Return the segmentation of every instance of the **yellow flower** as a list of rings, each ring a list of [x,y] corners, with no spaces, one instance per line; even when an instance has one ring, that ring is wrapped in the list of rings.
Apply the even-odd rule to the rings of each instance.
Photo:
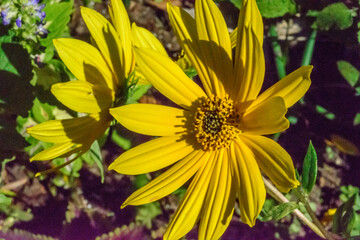
[[[123,174],[141,174],[158,170],[173,164],[168,170],[134,193],[121,206],[146,204],[155,201],[173,192],[192,178],[186,193],[167,228],[164,239],[178,239],[185,235],[199,220],[199,239],[218,239],[226,229],[232,217],[236,198],[238,198],[242,221],[250,226],[254,225],[256,219],[262,208],[266,193],[260,170],[269,177],[279,190],[286,192],[298,185],[291,157],[279,144],[269,138],[262,136],[282,131],[289,127],[289,123],[285,116],[286,110],[302,97],[311,84],[310,77],[312,66],[301,67],[259,95],[265,72],[264,56],[262,48],[263,38],[263,25],[261,16],[254,0],[243,0],[238,25],[235,54],[233,58],[230,38],[225,22],[219,10],[211,0],[195,0],[195,19],[178,7],[168,4],[168,12],[171,23],[181,45],[201,79],[202,88],[189,79],[178,66],[168,58],[149,49],[135,48],[135,57],[141,71],[154,87],[181,108],[148,104],[133,104],[111,109],[110,113],[125,127],[135,132],[160,137],[135,147],[118,157],[108,168]]]
[[[135,62],[133,50],[133,45],[154,49],[160,53],[166,55],[166,51],[152,33],[133,24],[131,29],[129,18],[122,1],[112,0],[109,9],[113,25],[96,11],[83,7],[80,12],[95,42],[96,47],[80,40],[66,38],[54,40],[54,44],[61,59],[78,80],[53,85],[51,90],[55,97],[66,106],[75,111],[87,114],[86,116],[72,119],[48,121],[27,129],[29,134],[42,141],[55,143],[55,145],[33,156],[30,160],[49,160],[59,157],[67,157],[77,152],[79,156],[88,150],[96,139],[103,135],[113,119],[109,112],[109,108],[121,104],[123,100],[127,82],[135,67]],[[139,72],[134,79],[139,78],[139,83],[143,84],[147,83]]]

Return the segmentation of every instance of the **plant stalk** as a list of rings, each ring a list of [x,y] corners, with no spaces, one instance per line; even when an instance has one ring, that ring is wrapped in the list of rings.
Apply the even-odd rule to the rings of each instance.
[[[268,193],[277,201],[281,203],[286,203],[290,201],[275,187],[275,186],[266,179],[263,176],[263,178],[267,192]],[[311,229],[319,236],[324,239],[326,238],[322,231],[321,231],[319,227],[309,220],[302,212],[297,209],[296,208],[293,212],[294,215],[298,217],[301,221]]]

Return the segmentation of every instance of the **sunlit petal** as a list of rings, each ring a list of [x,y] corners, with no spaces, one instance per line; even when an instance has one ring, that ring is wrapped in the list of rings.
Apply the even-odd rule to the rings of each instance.
[[[166,196],[176,190],[189,180],[207,160],[211,154],[209,152],[205,152],[201,150],[195,150],[168,170],[162,174],[140,189],[135,192],[123,203],[122,207],[125,207],[127,205],[139,205],[144,204],[155,201]]]
[[[83,152],[87,151],[90,147],[91,146],[83,146],[82,144],[78,144],[70,142],[65,142],[67,143],[58,143],[51,147],[40,152],[31,158],[30,161],[41,161],[50,160],[61,157],[68,157],[74,153],[81,151]]]
[[[177,64],[173,62],[170,58],[148,48],[135,48],[136,60],[138,65],[146,79],[159,91],[175,103],[182,107],[189,109],[194,102],[198,99],[206,96],[202,89],[185,74]]]
[[[242,222],[248,224],[251,228],[255,223],[256,219],[260,212],[262,208],[265,201],[266,196],[266,192],[263,180],[261,175],[260,170],[251,150],[239,139],[234,143],[234,152],[237,165],[233,164],[235,168],[239,168],[236,171],[238,172],[240,179],[239,178],[240,188],[238,191],[239,206],[241,214],[241,218]]]
[[[131,104],[111,109],[110,112],[121,125],[127,128],[132,131],[142,134],[154,136],[170,136],[186,132],[185,124],[186,120],[185,115],[187,111],[181,109],[159,105],[151,104]]]
[[[107,85],[109,88],[114,89],[114,77],[112,72],[103,58],[100,52],[94,47],[86,42],[74,39],[66,38],[61,38],[59,39],[54,39],[53,42],[56,49],[60,57],[65,64],[78,80],[86,81],[90,83],[95,85],[99,84],[103,85]]]
[[[235,189],[233,184],[233,180],[230,168],[230,163],[228,157],[228,152],[226,149],[222,149],[215,160],[215,164],[209,184],[204,203],[203,209],[201,213],[201,220],[199,228],[199,239],[212,239],[216,240],[220,238],[228,226],[232,218],[235,202]]]
[[[95,113],[100,112],[110,107],[113,101],[114,93],[111,89],[103,85],[94,85],[90,83],[82,81],[72,81],[64,83],[59,83],[52,85],[51,91],[56,98],[62,103],[66,106],[73,110],[78,112],[89,113]]]
[[[121,66],[123,67],[123,71],[125,74],[126,79],[133,70],[133,60],[134,62],[133,46],[131,30],[129,18],[126,10],[122,1],[116,0],[111,0],[111,4],[109,6],[109,11],[111,18],[113,24],[115,28],[119,38],[121,45],[117,46],[119,47]]]
[[[27,132],[32,136],[37,139],[46,142],[59,143],[71,141],[77,143],[82,143],[89,140],[91,133],[92,128],[96,125],[97,120],[89,116],[84,116],[86,117],[74,118],[73,119],[55,120],[47,121],[43,123],[34,126],[27,129]]]
[[[105,59],[107,63],[115,74],[116,78],[116,82],[118,86],[122,85],[127,75],[125,71],[124,60],[125,59],[122,44],[116,31],[109,21],[108,21],[99,13],[89,8],[83,7],[81,9],[81,13],[84,20],[101,53]],[[131,32],[128,33],[130,36]]]
[[[225,21],[220,11],[213,1],[203,0],[199,0],[195,2],[195,16],[199,44],[201,49],[203,58],[202,61],[207,67],[210,75],[210,79],[212,86],[213,93],[222,98],[225,94],[224,86],[227,86],[230,82],[232,78],[232,52],[230,39]]]
[[[268,138],[261,136],[250,135],[244,134],[240,134],[241,138],[244,143],[251,149],[260,168],[271,180],[279,190],[283,192],[287,192],[291,189],[299,185],[299,182],[296,180],[294,166],[292,160],[290,156],[279,144],[272,140]]]
[[[311,84],[310,74],[312,70],[313,66],[304,66],[294,71],[269,88],[261,94],[259,96],[252,104],[250,107],[258,104],[270,98],[275,96],[279,96],[284,99],[286,108],[290,107],[298,101],[306,92],[309,88]]]
[[[171,3],[168,3],[167,8],[169,16],[170,21],[175,33],[182,48],[196,70],[202,82],[204,89],[208,96],[212,95],[214,92],[212,85],[208,67],[205,64],[204,56],[203,56],[200,44],[197,33],[195,20],[186,12],[180,8],[172,5]]]
[[[166,56],[167,56],[167,53],[165,49],[159,40],[148,30],[144,28],[140,27],[138,27],[134,22],[132,25],[132,29],[134,45],[138,47],[150,48]]]
[[[171,220],[163,238],[165,240],[176,240],[182,237],[190,231],[198,220],[200,212],[203,206],[203,204],[210,180],[215,163],[215,158],[217,154],[213,151],[206,164],[203,165],[198,171],[187,190],[185,195]]]
[[[280,97],[273,97],[273,98],[266,100],[246,111],[242,117],[240,123],[240,129],[245,132],[251,134],[265,135],[280,132],[285,130],[289,127],[289,123],[285,116],[287,109],[285,106],[284,100]]]
[[[171,136],[173,137],[161,137],[147,142],[133,148],[127,151],[121,155],[109,166],[109,170],[114,170],[118,172],[123,174],[134,175],[155,171],[170,165],[185,157],[194,150],[193,146],[185,140],[178,137]]]
[[[234,68],[235,80],[234,78],[233,88],[230,89],[232,98],[242,105],[240,105],[241,110],[245,109],[251,101],[255,100],[259,93],[261,89],[263,83],[265,71],[265,63],[263,50],[261,45],[258,39],[255,34],[251,28],[244,28],[241,36],[238,31],[238,37],[241,37],[241,41],[237,41],[236,51]]]

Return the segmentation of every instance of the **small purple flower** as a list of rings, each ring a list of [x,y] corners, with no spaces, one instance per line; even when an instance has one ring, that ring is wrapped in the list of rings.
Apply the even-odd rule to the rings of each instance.
[[[18,17],[15,22],[16,22],[16,25],[20,28],[22,26],[21,17]]]
[[[1,11],[1,16],[3,24],[4,25],[8,25],[10,24],[10,20],[12,20],[7,18],[8,13],[8,9],[4,9],[6,10]]]
[[[39,0],[29,0],[27,5],[37,5],[39,2]]]
[[[47,29],[43,28],[43,24],[41,24],[38,26],[38,30],[35,32],[38,34],[42,37],[45,38],[49,32]]]

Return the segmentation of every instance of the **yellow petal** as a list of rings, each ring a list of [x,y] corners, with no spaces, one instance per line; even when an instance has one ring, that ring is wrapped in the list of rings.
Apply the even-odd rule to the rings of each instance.
[[[174,6],[169,2],[167,5],[168,12],[170,21],[176,36],[182,48],[196,70],[202,82],[204,89],[208,96],[212,95],[215,91],[212,87],[211,80],[208,67],[205,64],[204,59],[201,48],[197,33],[195,20],[186,12],[182,9],[178,7]]]
[[[155,201],[164,197],[171,193],[180,187],[190,179],[207,160],[210,154],[201,150],[195,150],[168,170],[153,180],[145,186],[135,192],[123,203],[122,207],[125,207],[127,205],[139,205],[144,204]]]
[[[146,173],[155,171],[170,165],[183,158],[193,151],[195,149],[187,141],[178,137],[170,136],[172,137],[161,137],[147,142],[133,148],[127,151],[121,155],[109,166],[109,170],[114,170],[120,173],[130,175],[134,175]]]
[[[144,28],[140,27],[138,27],[134,22],[132,25],[132,29],[134,45],[137,47],[141,47],[148,48],[152,49],[166,56],[167,56],[167,53],[165,49],[161,43],[151,32]]]
[[[40,161],[51,160],[60,157],[69,157],[71,154],[82,151],[84,152],[88,150],[89,149],[91,145],[89,146],[83,146],[83,145],[70,142],[66,142],[68,143],[60,143],[56,144],[53,146],[40,152],[31,158],[30,161]]]
[[[299,182],[296,180],[294,166],[291,158],[289,154],[278,144],[274,141],[266,137],[260,136],[241,134],[240,136],[242,141],[251,149],[260,168],[271,180],[280,191],[285,192],[289,192],[289,190],[298,186]]]
[[[122,1],[116,0],[111,0],[111,4],[109,6],[109,11],[112,21],[117,33],[121,43],[120,48],[120,58],[126,78],[127,78],[129,74],[133,71],[133,63],[134,59],[133,50],[133,42],[131,32],[130,21],[126,10],[124,6]]]
[[[103,85],[94,85],[90,83],[82,81],[72,81],[64,83],[59,83],[52,85],[51,91],[56,98],[62,103],[66,106],[73,110],[78,112],[89,113],[95,113],[100,112],[108,109],[112,105],[114,93],[111,89]]]
[[[89,44],[85,42],[79,40],[67,38],[60,39],[54,39],[53,42],[56,49],[60,57],[65,64],[78,80],[86,81],[90,83],[95,85],[99,84],[103,85],[107,85],[109,88],[114,89],[114,76],[112,72],[109,68],[106,62],[103,58],[101,54],[96,48]]]
[[[264,101],[272,97],[279,96],[283,98],[285,102],[285,106],[288,108],[297,102],[307,91],[311,84],[310,74],[312,70],[313,66],[304,66],[294,71],[282,79],[262,93],[259,96],[252,104],[253,105],[259,104],[259,103]]]
[[[173,62],[170,58],[148,48],[135,48],[136,61],[142,73],[145,77],[156,89],[175,103],[184,108],[189,109],[194,102],[199,99],[206,96],[202,89],[188,77],[186,75],[177,64]]]
[[[101,53],[112,70],[115,73],[117,86],[121,86],[124,82],[125,78],[127,77],[127,73],[125,71],[125,55],[122,44],[114,27],[99,13],[89,8],[83,7],[81,9],[81,13],[84,20]],[[126,34],[130,35],[131,31]]]
[[[202,61],[208,69],[213,92],[218,96],[223,97],[225,94],[224,86],[230,83],[232,79],[232,52],[230,39],[225,21],[220,11],[213,1],[203,0],[195,1],[195,17],[199,44],[202,51],[203,60]]]
[[[233,49],[236,45],[237,37],[238,27],[236,27],[231,33],[230,36],[231,46]]]
[[[80,143],[84,143],[88,141],[93,131],[92,130],[96,124],[96,122],[99,120],[89,116],[84,117],[61,120],[51,120],[34,126],[27,129],[27,132],[33,137],[41,141],[47,142],[58,143],[67,142]]]
[[[287,109],[285,106],[284,100],[280,97],[273,97],[251,108],[246,110],[240,121],[240,129],[245,132],[251,134],[264,135],[271,134],[283,131],[289,127],[289,123],[285,116]]]
[[[156,136],[172,136],[178,134],[185,133],[186,129],[185,124],[186,120],[185,115],[188,111],[177,108],[159,105],[151,104],[131,104],[116,108],[110,109],[110,112],[119,123],[123,126],[134,132],[147,135]]]
[[[215,158],[216,153],[212,152],[208,160],[198,171],[187,190],[185,195],[171,220],[167,229],[163,237],[164,240],[176,240],[182,237],[190,231],[198,220],[200,212],[203,207],[203,203],[208,187],[212,174],[211,174],[215,165]]]
[[[235,170],[239,173],[240,188],[238,191],[239,206],[241,215],[241,222],[248,224],[251,228],[255,223],[256,219],[260,212],[262,208],[265,201],[266,196],[266,192],[263,180],[258,165],[254,159],[253,154],[247,146],[239,139],[236,139],[234,146],[234,152],[235,156],[233,156],[237,165],[234,164],[234,167],[239,169]]]
[[[252,29],[261,46],[263,45],[263,35],[264,29],[263,24],[262,17],[256,3],[256,1],[252,0],[244,0],[240,11],[238,22],[238,34],[240,35],[237,40],[237,46],[242,41],[242,37],[244,29]]]
[[[262,47],[255,34],[251,28],[244,28],[241,35],[238,30],[238,40],[236,48],[234,69],[235,79],[233,83],[233,86],[230,90],[230,94],[232,98],[237,100],[237,102],[242,103],[241,109],[242,110],[248,106],[248,103],[256,99],[261,89],[263,82],[265,70],[265,64],[264,55]],[[241,41],[239,41],[239,37],[241,37]]]
[[[228,153],[227,149],[222,149],[215,160],[215,166],[213,169],[205,199],[203,209],[201,215],[201,220],[199,228],[199,239],[212,239],[216,240],[220,238],[228,226],[232,218],[235,202],[235,194],[232,176],[230,168],[230,163],[228,157]]]

